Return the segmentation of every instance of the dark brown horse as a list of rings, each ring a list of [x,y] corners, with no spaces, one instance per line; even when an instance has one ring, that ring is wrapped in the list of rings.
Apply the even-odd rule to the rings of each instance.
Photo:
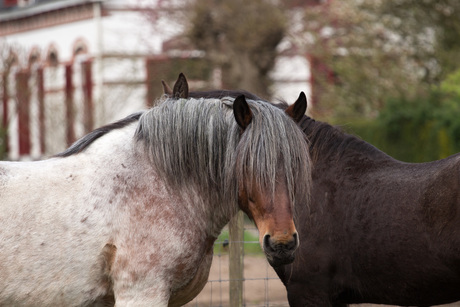
[[[290,306],[345,306],[351,303],[369,303],[420,306],[443,304],[460,300],[460,153],[445,159],[428,163],[414,164],[398,161],[369,144],[330,125],[304,116],[300,124],[310,143],[310,153],[313,164],[311,205],[297,204],[297,218],[296,225],[301,243],[292,264],[274,268],[287,288]],[[299,99],[306,99],[302,93]]]
[[[273,267],[287,288],[290,306],[343,306],[354,303],[367,303],[427,306],[452,302],[460,300],[460,154],[438,161],[419,164],[405,163],[394,159],[373,146],[326,123],[319,122],[304,115],[299,124],[309,140],[313,169],[312,176],[313,182],[310,205],[296,203],[296,225],[300,239],[300,246],[296,253],[295,261],[289,265]],[[240,92],[227,91],[191,92],[190,97],[219,98],[227,96],[236,97]],[[307,99],[302,92],[294,105],[303,105]],[[260,99],[253,95],[247,94],[250,99]],[[284,109],[288,105],[279,105]]]

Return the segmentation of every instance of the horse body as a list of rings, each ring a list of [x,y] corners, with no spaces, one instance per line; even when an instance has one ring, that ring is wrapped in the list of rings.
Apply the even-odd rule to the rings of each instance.
[[[146,168],[147,161],[144,153],[136,151],[132,139],[135,127],[131,126],[108,134],[81,154],[37,162],[23,163],[1,162],[1,201],[0,219],[3,226],[0,230],[0,250],[5,251],[0,253],[0,305],[22,305],[47,306],[51,305],[80,306],[92,303],[95,299],[109,300],[113,290],[117,292],[117,305],[132,301],[142,292],[142,304],[153,306],[168,298],[158,294],[184,288],[192,277],[196,275],[201,264],[208,266],[213,243],[212,230],[206,220],[208,213],[197,210],[196,200],[170,196],[165,185],[152,168]],[[113,148],[119,146],[116,157],[111,157],[107,150],[100,156],[96,152],[107,148],[106,143]],[[131,288],[138,278],[142,278],[146,288]],[[207,278],[205,273],[197,283],[200,291]],[[53,186],[58,186],[63,190],[53,192]],[[10,220],[18,220],[19,224],[11,225]]]
[[[335,128],[305,117],[301,125],[311,142],[310,149],[314,167],[312,174],[313,182],[310,208],[301,205],[296,208],[300,215],[296,224],[301,242],[294,263],[274,268],[287,287],[290,306],[345,306],[352,303],[367,303],[427,306],[452,302],[460,299],[460,154],[438,161],[419,164],[403,163],[392,158],[363,141],[340,132]]]
[[[156,107],[93,131],[56,157],[39,162],[0,162],[0,306],[133,306],[177,306],[185,304],[196,296],[206,283],[212,259],[213,244],[222,229],[239,209],[258,217],[258,229],[262,233],[261,242],[270,263],[282,264],[291,262],[299,240],[293,222],[293,204],[304,200],[304,191],[309,189],[309,161],[305,139],[297,124],[283,112],[262,101],[247,101],[244,97],[216,99],[189,99],[187,82],[182,75],[176,84],[172,97],[163,97]]]

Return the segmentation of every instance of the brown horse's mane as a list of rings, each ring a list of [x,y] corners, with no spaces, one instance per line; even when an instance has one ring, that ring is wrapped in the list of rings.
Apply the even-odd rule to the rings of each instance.
[[[324,122],[317,121],[305,115],[299,124],[306,135],[310,143],[310,151],[312,159],[315,160],[318,155],[326,156],[331,154],[340,159],[345,158],[352,154],[354,155],[359,154],[368,156],[377,159],[386,158],[390,158],[389,156],[380,150],[356,136],[344,132],[340,127],[334,126]]]
[[[299,125],[305,134],[310,145],[310,155],[313,161],[317,161],[318,157],[334,156],[331,158],[341,159],[346,157],[351,154],[356,155],[357,153],[378,159],[392,158],[374,146],[368,143],[356,136],[347,133],[337,126],[333,126],[329,123],[318,121],[306,115],[305,114],[299,123]],[[273,104],[284,110],[289,106],[287,102],[280,100],[278,104]]]

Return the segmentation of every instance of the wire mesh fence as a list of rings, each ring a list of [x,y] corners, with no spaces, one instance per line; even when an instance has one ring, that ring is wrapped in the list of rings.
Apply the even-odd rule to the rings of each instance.
[[[225,228],[220,236],[216,241],[214,245],[214,254],[213,261],[207,284],[198,296],[185,306],[205,307],[246,306],[250,307],[265,306],[279,307],[284,306],[288,306],[286,291],[284,286],[277,276],[274,270],[268,263],[260,246],[258,239],[258,229],[249,221],[244,222],[241,215],[240,225],[243,231],[242,240],[235,240],[229,233],[229,227]],[[230,250],[232,245],[241,245],[242,247],[242,255],[232,255]],[[240,268],[233,258],[241,256],[242,263]],[[241,285],[242,289],[234,289],[235,283]],[[239,301],[235,296],[239,296],[238,290],[241,290],[241,298]],[[231,273],[232,270],[241,270],[240,275],[236,272]],[[235,281],[235,276],[239,276]]]

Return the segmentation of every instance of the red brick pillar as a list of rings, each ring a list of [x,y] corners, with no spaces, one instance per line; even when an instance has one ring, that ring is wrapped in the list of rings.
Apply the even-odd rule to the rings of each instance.
[[[18,119],[19,151],[19,155],[21,156],[30,154],[31,145],[30,138],[30,92],[28,84],[30,73],[27,69],[23,71],[19,71],[16,75],[16,94],[18,105]]]
[[[92,60],[88,60],[81,63],[81,69],[83,76],[83,87],[84,103],[83,107],[84,121],[84,125],[85,133],[91,132],[94,128],[93,104],[93,92],[92,69]]]
[[[4,132],[6,132],[8,128],[9,111],[8,106],[8,102],[9,98],[8,93],[8,72],[4,72],[2,75],[3,82],[2,83],[3,88],[2,107],[3,112],[2,121],[2,128]],[[8,137],[7,133],[3,141],[6,152],[9,152]]]
[[[66,64],[65,69],[65,96],[66,118],[66,141],[68,145],[72,144],[76,140],[74,127],[75,117],[73,98],[73,72],[72,63]]]
[[[44,101],[45,97],[44,84],[44,78],[43,69],[41,66],[37,71],[37,75],[38,105],[39,128],[39,133],[40,153],[43,154],[47,151],[46,150],[45,133],[46,133],[45,122],[45,110]]]

